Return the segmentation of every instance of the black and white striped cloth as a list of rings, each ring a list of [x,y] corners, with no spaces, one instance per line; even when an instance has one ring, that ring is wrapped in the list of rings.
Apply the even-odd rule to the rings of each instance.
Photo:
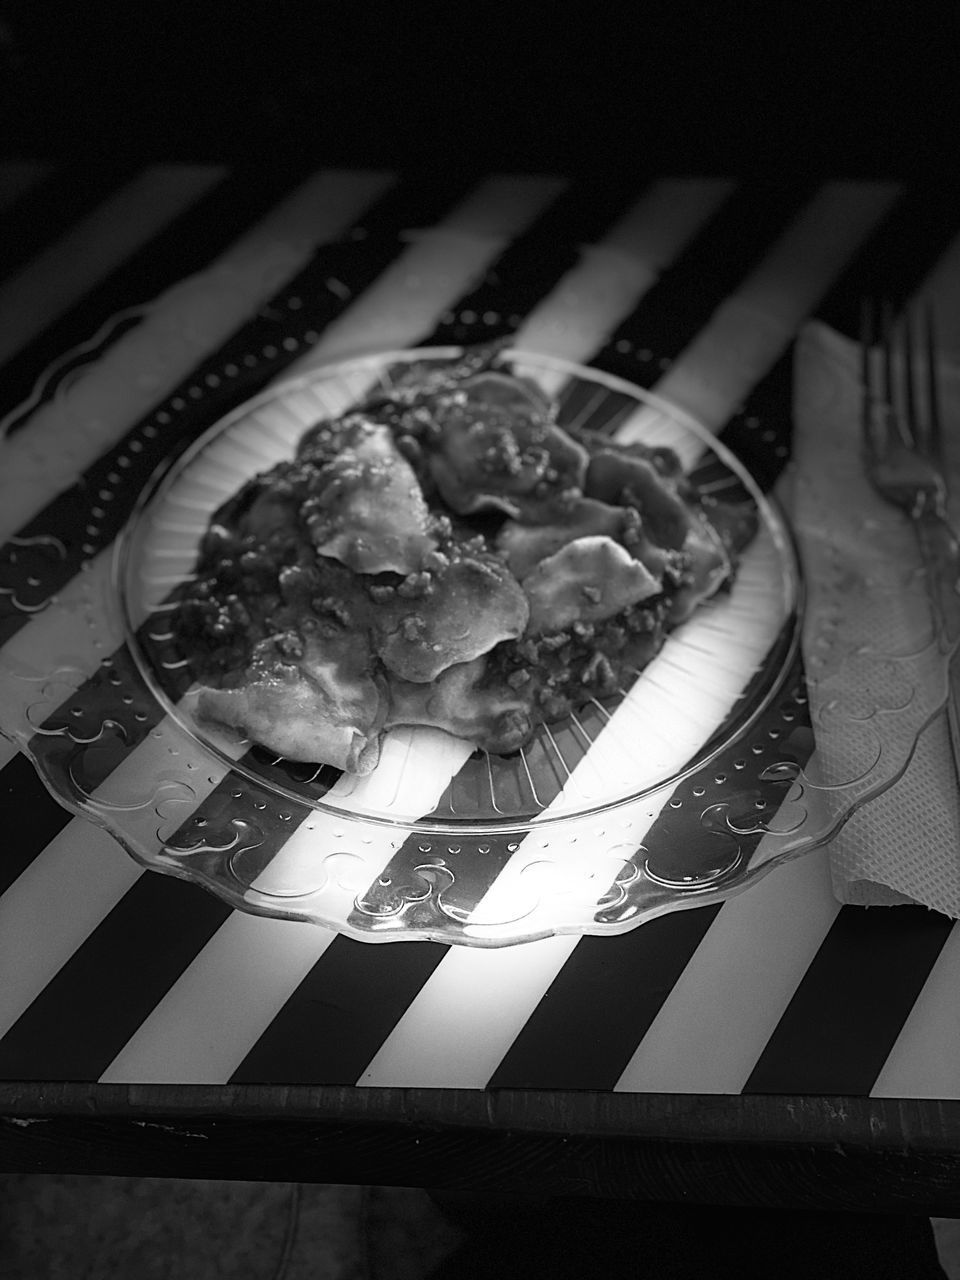
[[[81,577],[97,580],[146,474],[191,434],[190,404],[202,395],[227,410],[279,375],[356,351],[517,333],[520,344],[615,370],[681,404],[719,433],[768,487],[789,460],[791,342],[810,313],[850,331],[862,292],[905,298],[956,264],[960,209],[940,192],[870,182],[766,182],[686,178],[596,183],[546,175],[463,176],[334,171],[304,174],[161,165],[133,172],[24,164],[0,166],[0,411],[5,432],[0,448],[0,638],[4,653],[58,654],[49,594],[69,603]],[[619,937],[558,937],[497,951],[420,943],[368,945],[324,929],[239,913],[193,884],[142,870],[103,830],[57,806],[24,756],[0,742],[0,1077],[13,1080],[200,1083],[236,1082],[554,1088],[691,1093],[803,1093],[960,1098],[960,941],[949,920],[922,910],[841,908],[832,897],[823,850],[785,866],[730,901],[667,915]],[[34,598],[13,597],[11,552],[37,534],[58,535],[68,551],[36,585]],[[149,769],[149,723],[121,766]],[[90,649],[84,696],[95,697],[103,653]],[[83,529],[76,522],[99,490],[112,494]],[[203,804],[213,805],[230,776],[214,780]],[[82,369],[62,361],[79,348]]]

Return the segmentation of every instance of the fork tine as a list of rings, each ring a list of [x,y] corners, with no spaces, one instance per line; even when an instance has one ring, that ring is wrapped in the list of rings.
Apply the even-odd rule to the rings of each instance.
[[[938,460],[942,460],[942,440],[937,371],[935,321],[932,304],[928,303],[925,308],[925,366],[927,385],[928,416],[927,449],[931,456]]]
[[[859,330],[860,346],[861,412],[861,439],[863,448],[872,456],[875,452],[875,447],[873,427],[874,399],[871,360],[871,350],[874,339],[874,307],[872,298],[865,297],[861,298]]]
[[[901,314],[900,320],[902,331],[904,398],[904,410],[906,426],[918,447],[925,448],[924,434],[918,417],[914,368],[914,337],[911,319],[910,308],[906,307]]]
[[[895,353],[896,329],[892,304],[887,299],[881,303],[880,332],[879,339],[882,351],[884,409],[882,415],[883,423],[888,440],[897,442],[907,448],[914,448],[912,424],[901,410],[902,399],[897,390],[898,382]],[[904,361],[904,377],[907,387],[906,396],[912,396],[912,385],[911,360],[909,352],[909,334],[906,335]]]
[[[881,304],[879,326],[879,342],[882,350],[883,388],[883,394],[887,405],[891,407],[895,406],[895,383],[893,365],[893,317],[892,306],[888,300],[883,300]]]

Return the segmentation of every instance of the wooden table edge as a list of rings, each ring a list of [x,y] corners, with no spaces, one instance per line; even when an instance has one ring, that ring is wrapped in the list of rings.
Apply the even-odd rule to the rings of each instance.
[[[480,1091],[342,1086],[160,1085],[0,1082],[0,1173],[56,1172],[134,1176],[415,1186],[477,1196],[583,1196],[709,1204],[960,1216],[960,1101],[806,1096],[628,1094],[524,1090]]]

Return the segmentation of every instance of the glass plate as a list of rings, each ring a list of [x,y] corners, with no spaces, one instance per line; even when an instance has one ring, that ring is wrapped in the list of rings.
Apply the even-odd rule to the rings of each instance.
[[[909,760],[918,733],[941,704],[920,694],[935,651],[893,656],[860,650],[833,662],[838,686],[856,693],[831,699],[813,729],[820,752],[832,758],[831,785],[818,781],[799,652],[803,594],[797,556],[783,515],[726,447],[683,412],[621,378],[557,358],[507,350],[501,358],[559,398],[559,422],[674,449],[706,492],[755,505],[760,531],[745,552],[732,590],[703,605],[628,688],[539,733],[517,757],[495,758],[435,729],[405,728],[389,732],[376,772],[362,779],[280,759],[240,738],[196,723],[189,666],[168,626],[171,592],[192,570],[198,543],[211,513],[250,476],[291,455],[301,434],[317,418],[342,411],[400,366],[449,361],[463,349],[449,347],[376,353],[332,365],[271,388],[230,413],[156,474],[143,492],[108,569],[92,559],[53,606],[70,624],[54,670],[25,643],[4,649],[0,717],[5,733],[26,750],[57,799],[105,826],[143,865],[202,884],[241,910],[324,925],[365,940],[425,939],[494,947],[562,933],[615,934],[665,912],[725,898],[784,861],[824,844],[859,805],[897,780]],[[878,706],[870,693],[881,670],[889,690],[891,670],[901,696]],[[813,625],[835,635],[839,606]],[[32,555],[59,554],[39,539]],[[101,655],[91,680],[90,652]]]

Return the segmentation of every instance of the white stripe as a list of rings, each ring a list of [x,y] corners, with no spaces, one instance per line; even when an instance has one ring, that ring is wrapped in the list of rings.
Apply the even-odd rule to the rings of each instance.
[[[0,444],[0,540],[11,536],[59,492],[67,488],[138,419],[171,392],[193,367],[218,347],[308,261],[316,245],[343,232],[391,182],[390,176],[380,173],[323,172],[310,179],[203,271],[173,286],[144,308],[144,320],[115,344],[68,392],[32,415],[28,428]]]
[[[713,427],[726,421],[748,388],[741,377],[720,376],[714,384],[699,376],[699,359],[712,369],[744,362],[756,379],[771,366],[810,298],[819,298],[889,204],[893,192],[888,188],[835,183],[817,196],[801,213],[746,280],[755,303],[762,294],[765,310],[761,324],[753,308],[735,307],[736,326],[727,319],[712,329],[709,343],[696,338],[679,364],[687,370],[685,382],[678,378],[672,389],[699,388],[699,396],[688,395],[685,405]],[[362,1077],[362,1084],[387,1086],[421,1083],[416,1073],[423,1068],[423,1045],[445,1046],[444,1080],[431,1079],[437,1085],[483,1088],[515,1039],[517,1017],[499,1021],[496,998],[485,998],[478,1010],[475,996],[494,985],[501,998],[509,998],[511,1010],[525,1002],[527,1017],[536,1008],[572,948],[567,940],[556,939],[558,964],[532,964],[525,955],[532,943],[496,953],[495,969],[487,950],[453,948],[412,1003]],[[460,1044],[483,1045],[483,1054],[459,1053]],[[446,966],[456,967],[457,982],[447,985],[443,972]],[[823,241],[835,238],[841,249],[824,252]],[[754,918],[746,907],[743,912],[747,924]],[[671,389],[659,384],[658,394]]]
[[[578,937],[558,935],[515,947],[479,950],[456,946],[450,949],[412,1002],[358,1081],[359,1086],[398,1086],[484,1088],[520,1031],[578,942]]]
[[[112,601],[111,577],[113,548],[106,549],[90,562],[87,572],[77,574],[43,610],[34,614],[0,651],[0,718],[19,743],[24,744],[33,732],[81,684],[95,674],[102,661],[123,643],[123,632]],[[87,625],[90,619],[96,619],[96,626]]]
[[[689,241],[705,224],[732,192],[734,184],[718,180],[661,180],[612,227],[598,245],[586,247],[581,260],[530,313],[518,331],[515,344],[518,348],[550,354],[581,363],[591,357]],[[563,374],[539,377],[544,389],[554,394],[563,382]]]
[[[333,931],[317,926],[233,912],[101,1076],[100,1083],[225,1083],[257,1041],[250,1028],[268,1025],[336,936]],[[246,957],[256,957],[256,963],[245,962]]]
[[[39,161],[25,160],[23,161],[8,161],[0,165],[0,210],[10,206],[39,182],[49,170],[49,166]]]
[[[826,852],[821,850],[791,862],[724,903],[614,1087],[621,1092],[648,1092],[736,1094],[742,1089],[840,908],[832,893]]]
[[[900,1097],[946,1099],[960,1099],[960,947],[960,925],[954,924],[946,943],[930,973],[871,1091],[873,1097]]]
[[[802,320],[811,312],[862,241],[883,218],[902,190],[893,183],[833,182],[824,185],[800,215],[773,246],[760,264],[717,309],[706,325],[653,388],[657,394],[687,410],[709,428],[718,430],[791,342]]]
[[[494,177],[483,184],[438,225],[411,235],[411,248],[387,269],[344,314],[327,327],[311,351],[288,370],[289,376],[350,356],[410,345],[430,332],[442,312],[472,287],[495,256],[534,219],[561,191],[565,183],[555,178]]]
[[[153,238],[168,223],[212,187],[225,174],[223,169],[212,166],[161,165],[149,167],[1,285],[0,292],[0,362],[6,361],[132,253]]]

